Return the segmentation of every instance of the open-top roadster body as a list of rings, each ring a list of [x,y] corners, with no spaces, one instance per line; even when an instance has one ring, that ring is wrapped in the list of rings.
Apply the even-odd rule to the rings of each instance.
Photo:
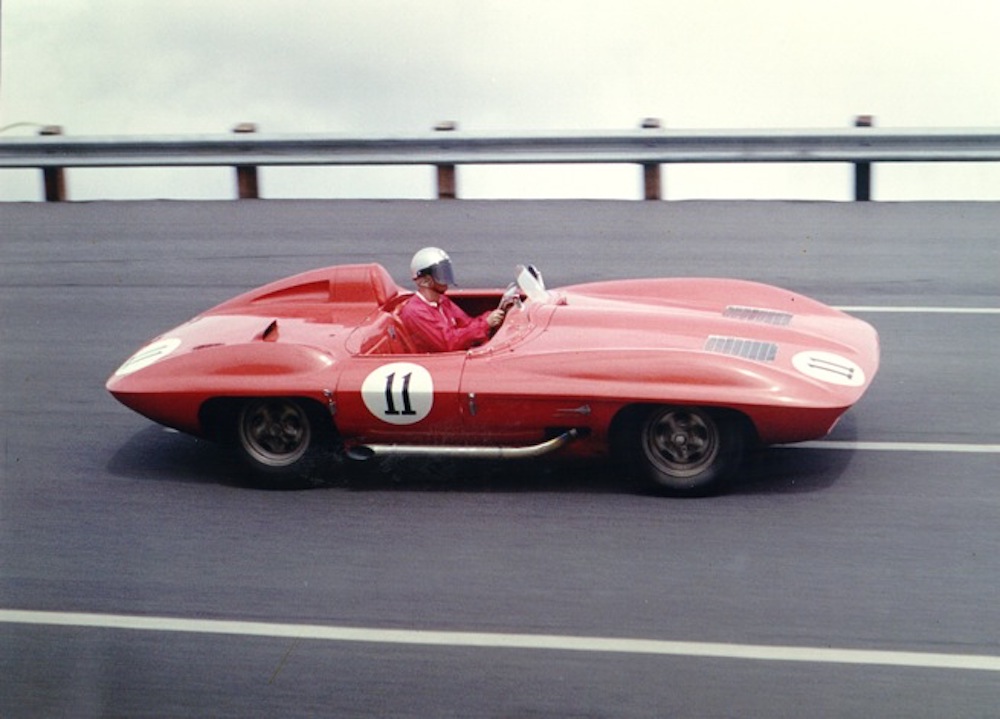
[[[547,290],[536,269],[519,267],[517,283],[507,290],[455,290],[448,295],[473,315],[504,302],[509,306],[504,324],[488,342],[466,351],[426,354],[414,353],[397,310],[410,297],[378,263],[321,268],[275,282],[234,298],[157,337],[127,360],[108,380],[107,389],[123,404],[155,421],[194,435],[231,442],[247,462],[253,477],[273,485],[294,484],[331,449],[353,459],[389,454],[509,458],[544,455],[619,456],[639,476],[671,494],[701,494],[716,490],[737,465],[747,443],[789,443],[822,437],[863,394],[879,367],[878,335],[867,323],[797,293],[761,284],[728,279],[647,279],[599,282]]]

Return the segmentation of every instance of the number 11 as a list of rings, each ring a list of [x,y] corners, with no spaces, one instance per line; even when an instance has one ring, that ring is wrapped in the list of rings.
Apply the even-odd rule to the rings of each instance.
[[[387,408],[384,414],[391,415],[415,415],[416,413],[412,408],[410,397],[409,387],[412,373],[408,373],[402,376],[402,388],[401,393],[403,408],[401,412],[396,409],[394,395],[394,388],[396,373],[394,372],[387,375],[386,380],[385,396]]]

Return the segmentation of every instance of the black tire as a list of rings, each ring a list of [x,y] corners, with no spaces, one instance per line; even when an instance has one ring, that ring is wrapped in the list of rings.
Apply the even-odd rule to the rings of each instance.
[[[634,460],[639,477],[659,492],[673,496],[695,497],[718,493],[732,476],[742,459],[746,436],[744,424],[736,414],[693,407],[658,406],[637,414],[630,424],[630,455]]]
[[[316,485],[321,468],[332,467],[332,423],[321,407],[295,398],[274,397],[250,399],[242,403],[235,415],[234,444],[248,473],[249,483],[266,489],[298,489]]]

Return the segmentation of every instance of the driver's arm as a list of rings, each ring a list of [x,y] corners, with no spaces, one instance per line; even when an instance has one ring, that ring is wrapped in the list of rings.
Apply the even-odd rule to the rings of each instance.
[[[488,326],[491,330],[495,330],[501,326],[505,318],[505,311],[498,308],[489,313],[486,317],[486,321]]]

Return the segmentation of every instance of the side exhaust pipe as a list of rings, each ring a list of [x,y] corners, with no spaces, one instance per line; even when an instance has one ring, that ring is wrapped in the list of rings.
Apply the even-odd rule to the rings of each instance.
[[[363,461],[378,456],[424,456],[498,460],[535,458],[558,450],[577,438],[580,433],[575,429],[570,429],[560,435],[539,444],[520,447],[492,446],[483,447],[471,446],[400,445],[376,444],[355,446],[348,449],[347,457],[354,460]]]

